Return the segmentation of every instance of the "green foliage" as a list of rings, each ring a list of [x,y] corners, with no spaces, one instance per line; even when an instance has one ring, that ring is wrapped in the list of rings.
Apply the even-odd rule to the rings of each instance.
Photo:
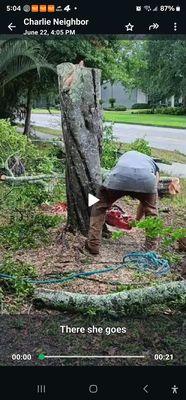
[[[164,250],[163,248],[161,253],[163,258],[164,258],[168,261],[170,265],[180,265],[181,261],[182,263],[183,256],[173,251],[167,251],[167,248],[166,245]]]
[[[0,288],[0,306],[2,304],[4,297],[3,291],[1,287]]]
[[[25,282],[24,278],[36,278],[37,276],[35,268],[31,265],[23,262],[14,260],[9,256],[3,260],[3,262],[0,267],[0,273],[10,275],[15,277],[16,279],[9,280],[3,281],[7,284],[5,287],[14,292],[15,292],[18,298],[24,298],[31,295],[33,292],[33,285],[29,283]]]
[[[152,105],[156,105],[173,95],[177,97],[183,96],[183,104],[185,108],[186,79],[185,54],[186,48],[186,44],[184,40],[150,40],[142,42],[144,43],[138,46],[137,58],[140,62],[135,64],[131,73],[135,82],[136,87],[138,87],[148,94],[149,100]]]
[[[175,115],[186,115],[186,108],[182,107],[159,107],[154,110],[155,115],[156,114],[160,114]]]
[[[125,232],[121,231],[115,231],[113,232],[112,233],[112,238],[113,240],[117,240],[121,238],[125,235]]]
[[[118,159],[121,154],[119,152],[118,145],[114,140],[113,127],[111,124],[110,126],[106,126],[104,130],[103,141],[103,150],[101,162],[101,166],[107,170],[112,169],[116,164]],[[137,139],[133,142],[125,145],[125,152],[129,151],[134,150],[150,156],[151,156],[151,149],[149,143],[149,142],[144,139]]]
[[[142,139],[137,139],[133,142],[130,144],[126,145],[126,151],[134,150],[140,152],[149,156],[151,156],[152,153],[151,148],[148,141],[147,142],[144,138]]]
[[[150,107],[151,106],[147,103],[136,103],[132,105],[132,109],[149,109]]]
[[[141,110],[133,112],[130,113],[133,115],[144,115],[142,114],[146,115],[148,114],[149,115],[154,114],[155,113],[154,109],[147,109],[145,110]]]
[[[19,220],[18,219],[8,225],[2,226],[0,228],[0,238],[1,246],[6,249],[16,250],[21,249],[37,248],[42,244],[46,244],[50,242],[51,238],[51,233],[49,229],[60,225],[64,219],[63,217],[59,216],[53,216],[38,214],[34,215],[29,215],[23,216],[23,219]]]
[[[110,169],[114,167],[118,159],[118,146],[116,142],[114,142],[113,126],[107,126],[104,128],[103,143],[103,149],[101,162],[101,166],[106,169]]]
[[[158,217],[148,217],[136,223],[136,227],[144,229],[146,233],[146,236],[153,239],[154,238],[158,238],[156,237],[162,236],[164,227],[164,223],[162,219]]]
[[[51,155],[51,150],[46,148],[41,150],[30,141],[26,136],[22,135],[16,131],[16,128],[11,126],[10,122],[5,120],[0,120],[0,153],[1,167],[7,160],[11,160],[11,156],[12,157],[17,155],[22,162],[26,170],[27,174],[38,173],[49,173],[53,172],[54,168],[54,163],[56,162],[56,158],[53,154],[53,158]]]
[[[147,217],[147,218],[138,222],[136,222],[136,227],[144,229],[147,237],[151,239],[158,238],[158,237],[162,239],[162,244],[164,248],[166,248],[170,246],[175,242],[181,239],[186,237],[186,229],[184,228],[175,228],[171,226],[166,227],[163,220],[159,217]]]
[[[127,107],[125,106],[121,106],[123,105],[119,106],[121,105],[117,106],[119,105],[115,106],[114,108],[114,111],[126,111],[127,109]]]
[[[116,103],[116,99],[114,98],[109,98],[109,102],[111,106],[111,108],[114,108],[114,104]]]

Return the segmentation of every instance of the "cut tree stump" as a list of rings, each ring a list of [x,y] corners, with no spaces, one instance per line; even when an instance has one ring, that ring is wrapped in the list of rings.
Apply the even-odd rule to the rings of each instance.
[[[179,178],[175,177],[161,177],[159,181],[158,190],[159,195],[160,197],[167,196],[175,195],[175,194],[180,192],[180,183]]]
[[[186,297],[186,287],[185,282],[171,282],[141,289],[137,289],[119,292],[117,293],[105,295],[91,295],[66,292],[62,291],[38,290],[35,291],[34,300],[35,307],[44,307],[62,310],[85,312],[90,310],[115,316],[130,315],[134,314],[143,308],[155,304],[167,303],[171,301],[180,300]]]
[[[99,69],[85,68],[81,62],[78,66],[70,63],[63,63],[57,67],[59,82],[59,88],[61,101],[63,137],[65,146],[66,158],[66,182],[68,210],[67,229],[73,232],[78,231],[84,235],[87,235],[89,227],[90,211],[88,207],[88,193],[96,195],[98,186],[101,182],[101,176],[100,157],[102,133],[102,117],[100,105],[101,91],[101,87],[100,83],[101,77],[101,73]]]

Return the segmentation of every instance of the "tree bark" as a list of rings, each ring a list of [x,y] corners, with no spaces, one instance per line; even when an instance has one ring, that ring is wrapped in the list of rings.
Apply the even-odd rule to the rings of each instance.
[[[25,121],[24,130],[23,134],[27,136],[29,136],[31,129],[31,119],[32,103],[32,89],[30,88],[28,88],[27,97],[26,113],[26,117]]]
[[[137,289],[105,295],[92,295],[73,293],[61,291],[39,290],[35,290],[34,301],[36,306],[72,311],[79,311],[84,312],[90,310],[90,309],[94,311],[115,316],[130,315],[137,313],[139,313],[139,309],[150,306],[154,304],[161,304],[171,302],[169,301],[184,300],[186,293],[186,287],[185,282],[171,282],[141,289]]]
[[[186,95],[183,95],[183,107],[186,108]]]
[[[67,228],[73,232],[78,231],[87,236],[89,226],[90,212],[88,205],[88,192],[96,196],[97,187],[101,182],[101,176],[100,157],[102,133],[102,118],[100,104],[100,85],[101,75],[100,70],[96,69],[86,68],[81,65],[74,65],[69,63],[65,63],[58,66],[59,86],[61,100],[62,118],[62,125],[66,156],[66,183],[68,210]]]

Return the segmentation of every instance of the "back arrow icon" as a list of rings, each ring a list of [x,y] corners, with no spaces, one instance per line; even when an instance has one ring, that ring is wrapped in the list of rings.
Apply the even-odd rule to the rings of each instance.
[[[148,394],[149,393],[147,389],[148,387],[148,385],[146,385],[143,389],[145,392],[146,393]]]
[[[8,26],[8,29],[9,27],[10,31],[13,31],[14,27],[15,28],[17,27],[12,24],[14,23],[10,23]]]

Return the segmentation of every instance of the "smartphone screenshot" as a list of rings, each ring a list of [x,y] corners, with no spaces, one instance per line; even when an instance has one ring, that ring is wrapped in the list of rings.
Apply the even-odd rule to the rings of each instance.
[[[181,399],[185,398],[186,313],[186,220],[186,6],[184,1],[130,1],[122,2],[59,0],[18,1],[6,0],[0,3],[0,371],[2,399],[104,399]]]

